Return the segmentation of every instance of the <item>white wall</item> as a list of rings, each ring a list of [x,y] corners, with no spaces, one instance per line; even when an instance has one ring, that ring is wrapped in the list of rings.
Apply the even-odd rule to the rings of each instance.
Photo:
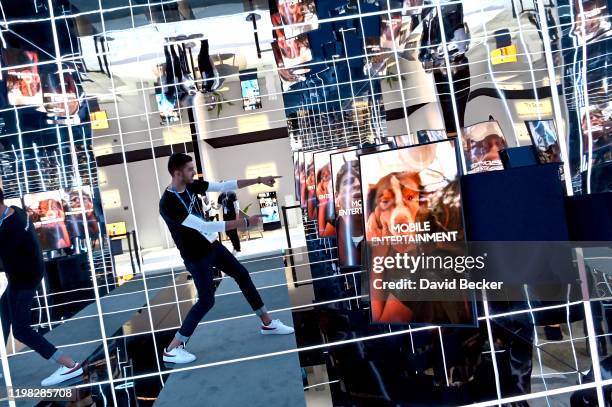
[[[262,108],[257,110],[248,112],[243,109],[240,81],[225,82],[218,92],[228,101],[234,104],[222,103],[222,110],[218,116],[216,107],[209,112],[202,102],[202,98],[196,98],[197,109],[202,110],[207,122],[207,133],[200,133],[200,138],[212,138],[282,127],[286,127],[286,119],[281,92],[280,80],[276,74],[269,73],[258,78],[261,91],[266,96],[262,96]]]
[[[276,187],[272,188],[261,186],[242,189],[237,192],[241,208],[252,202],[253,209],[248,213],[259,213],[257,198],[257,193],[265,191],[276,191],[279,203],[279,207],[286,204],[285,196],[290,195],[294,196],[293,162],[288,138],[280,139],[216,149],[208,147],[202,160],[208,161],[214,169],[214,180],[242,179],[262,175],[279,175],[284,176],[278,182]]]
[[[142,91],[126,90],[117,94],[116,104],[114,100],[100,103],[100,109],[107,112],[109,129],[94,130],[94,152],[97,156],[121,152],[121,134],[125,151],[145,149],[165,145],[191,141],[191,133],[189,124],[188,115],[185,109],[180,109],[181,115],[181,121],[171,125],[162,125],[153,90],[145,91],[145,98]],[[145,83],[145,88],[153,85]]]
[[[159,215],[158,206],[160,195],[169,183],[170,179],[167,169],[167,158],[156,158],[159,185],[156,181],[154,161],[150,160],[127,163],[128,178],[126,178],[124,164],[108,166],[99,169],[100,190],[102,195],[104,211],[107,223],[126,221],[128,230],[135,230],[134,215],[140,244],[143,248],[167,247],[170,238],[163,222]],[[128,183],[132,193],[133,207],[130,202]],[[119,202],[114,200],[118,193]]]

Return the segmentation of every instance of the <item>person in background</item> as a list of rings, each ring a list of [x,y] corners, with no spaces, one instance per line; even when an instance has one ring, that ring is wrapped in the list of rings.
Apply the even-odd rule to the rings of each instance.
[[[235,191],[230,191],[219,194],[218,203],[223,209],[223,221],[229,221],[236,220],[238,215],[240,212],[240,207]],[[232,254],[237,255],[241,250],[240,238],[236,229],[225,231],[232,244],[233,249]]]
[[[208,194],[205,194],[203,198],[203,211],[204,209],[206,219],[210,221],[214,220],[217,221],[219,220],[219,216],[217,210],[219,209],[219,205],[215,202],[209,199]]]
[[[81,364],[64,354],[40,334],[30,327],[32,303],[36,293],[36,289],[44,276],[44,264],[40,244],[33,225],[26,212],[15,206],[10,207],[5,205],[3,192],[0,188],[0,255],[8,281],[8,285],[0,300],[0,314],[5,344],[7,342],[11,325],[14,338],[29,347],[47,360],[51,359],[61,365],[57,370],[41,382],[41,386],[53,386],[84,374]]]

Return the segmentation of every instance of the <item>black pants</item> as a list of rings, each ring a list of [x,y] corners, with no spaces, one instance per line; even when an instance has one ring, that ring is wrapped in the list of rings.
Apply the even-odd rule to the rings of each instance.
[[[178,332],[184,341],[193,334],[198,324],[208,311],[213,307],[215,300],[214,294],[215,290],[213,278],[214,276],[214,268],[220,269],[236,281],[246,299],[254,311],[258,312],[265,306],[258,292],[251,279],[248,271],[219,241],[215,241],[212,245],[210,252],[205,256],[193,261],[185,261],[186,268],[192,276],[198,295],[198,300],[190,310],[184,320],[181,327]]]
[[[240,239],[238,233],[239,232],[236,229],[225,231],[230,240],[234,249],[238,252],[241,251]]]
[[[45,359],[50,359],[58,349],[40,334],[30,327],[31,317],[31,307],[36,291],[34,288],[30,289],[26,288],[14,287],[9,283],[0,300],[0,316],[2,320],[2,325],[5,345],[8,339],[10,327],[12,326],[14,338],[38,353]]]

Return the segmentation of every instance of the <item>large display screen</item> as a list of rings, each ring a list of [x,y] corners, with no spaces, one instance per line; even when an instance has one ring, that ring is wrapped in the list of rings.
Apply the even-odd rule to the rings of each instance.
[[[6,75],[6,83],[8,94],[8,100],[11,105],[26,105],[41,106],[43,102],[41,80],[38,67],[38,55],[36,51],[29,51],[11,48],[1,50],[4,56],[5,64],[8,68]]]
[[[243,100],[243,107],[245,111],[256,110],[262,108],[262,104],[261,95],[259,83],[256,77],[251,79],[243,80],[240,81]]]
[[[64,208],[62,202],[62,194],[60,190],[50,191],[23,195],[24,203],[26,211],[34,225],[38,234],[41,243],[42,249],[47,251],[67,248],[71,246],[70,238],[66,222]]]
[[[507,142],[497,121],[488,121],[475,124],[463,129],[463,145],[468,173],[477,173],[496,170],[503,170],[503,165],[499,153],[500,150],[507,148]]]
[[[96,239],[100,232],[99,224],[95,214],[92,188],[88,186],[78,188],[74,188],[70,190],[63,191],[63,202],[65,210],[66,223],[70,237],[75,237],[86,238],[82,212],[85,212],[85,217],[87,224],[87,229],[91,239]],[[83,209],[81,205],[80,191],[82,192],[82,196],[84,207]]]
[[[546,163],[561,162],[561,153],[557,135],[553,120],[538,120],[536,121],[527,121],[526,123],[533,145],[536,150],[539,162],[543,164]]]
[[[297,69],[286,69],[282,54],[279,45],[277,41],[272,41],[271,46],[277,67],[277,71],[282,82],[285,86],[290,87],[296,83],[302,81],[306,80],[305,74],[311,70],[309,68]]]
[[[273,22],[276,26],[283,24],[286,37],[293,37],[298,35],[318,28],[318,22],[314,0],[277,0],[278,17],[279,15],[281,24],[279,24],[273,19]]]
[[[156,97],[157,105],[161,120],[160,125],[166,125],[178,122],[180,121],[179,110],[175,106],[175,105],[172,101],[168,99],[166,95],[161,90],[154,96]]]
[[[307,214],[307,218],[310,220],[317,220],[317,209],[316,186],[316,181],[314,163],[314,152],[310,151],[304,153],[305,176],[306,182],[305,180],[306,191],[305,195]]]
[[[44,107],[49,117],[68,118],[77,114],[80,107],[77,85],[71,72],[64,72],[61,76],[58,72],[42,76],[42,83]],[[63,80],[65,92],[62,92],[62,80]],[[66,110],[66,105],[68,110]]]
[[[592,146],[591,165],[597,165],[612,161],[612,101],[591,106],[589,111],[591,132],[589,133],[589,124],[587,121],[587,114],[583,115],[581,123],[583,148],[584,148],[584,154],[587,155],[589,146]],[[589,134],[592,136],[591,145],[589,139]]]
[[[582,0],[573,0],[573,12],[575,16],[574,20],[575,22],[573,34],[577,36],[584,41],[589,42],[595,39],[605,33],[609,33],[612,26],[606,0],[592,0],[588,1]],[[584,30],[584,39],[583,36],[583,28]]]
[[[333,187],[330,160],[330,154],[347,151],[355,149],[354,147],[325,151],[314,154],[314,166],[316,177],[317,216],[317,224],[320,237],[331,237],[336,235],[335,224],[335,208],[333,202],[333,195],[332,191]]]
[[[358,156],[365,153],[388,150],[392,147],[388,143],[368,148],[337,153],[330,155],[330,160],[332,175],[332,199],[334,203],[335,224],[337,239],[339,266],[343,268],[352,268],[361,266],[361,249],[364,238],[364,226],[362,214],[362,199],[361,180]]]
[[[311,61],[313,57],[308,38],[306,34],[301,34],[292,38],[278,38],[277,42],[283,61],[285,68],[292,68],[298,65]]]
[[[454,140],[446,140],[428,144],[424,144],[359,156],[366,241],[369,249],[368,264],[372,322],[382,323],[472,324],[474,314],[468,297],[459,300],[421,301],[418,293],[411,290],[381,288],[378,281],[399,281],[405,278],[419,280],[422,274],[404,274],[399,265],[387,266],[387,260],[407,256],[445,255],[452,253],[456,246],[452,243],[463,241],[464,236],[459,185],[459,172],[456,159],[456,149]],[[428,269],[428,278],[444,280],[444,270]],[[385,267],[381,268],[380,259],[384,259]]]
[[[279,207],[278,209],[277,195],[275,191],[270,191],[268,192],[263,192],[258,194],[258,199],[261,213],[263,217],[262,221],[264,225],[272,223],[280,223]]]

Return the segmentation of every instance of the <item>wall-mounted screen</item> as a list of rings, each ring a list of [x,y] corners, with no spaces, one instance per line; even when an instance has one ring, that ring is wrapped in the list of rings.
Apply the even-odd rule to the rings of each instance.
[[[43,102],[41,80],[39,73],[38,62],[38,55],[36,51],[29,51],[13,48],[2,49],[6,68],[8,68],[6,74],[6,83],[9,103],[14,106],[21,105],[41,106]],[[12,66],[20,66],[14,68]]]
[[[71,72],[64,72],[61,74],[57,72],[42,75],[42,84],[44,108],[50,118],[69,118],[77,114],[80,107],[77,84]],[[62,80],[65,91],[63,93],[62,84]]]
[[[28,194],[23,197],[26,210],[37,231],[43,251],[56,250],[67,248],[71,246],[70,238],[66,222],[64,207],[62,201],[62,192],[59,190]]]
[[[264,229],[265,230],[273,229],[280,226],[280,217],[278,203],[277,199],[277,195],[275,191],[268,191],[257,194],[261,213],[263,216],[262,221]]]
[[[65,210],[66,222],[70,236],[84,238],[86,237],[83,216],[83,211],[85,214],[85,218],[89,235],[91,239],[96,239],[100,232],[99,224],[95,214],[93,194],[90,186],[79,187],[63,191],[63,202]],[[82,198],[84,207],[81,206],[81,196],[80,192],[82,192]]]
[[[309,68],[295,69],[286,69],[283,58],[283,54],[282,54],[277,41],[272,41],[271,46],[277,67],[277,71],[280,78],[282,82],[286,87],[290,87],[296,83],[302,81],[306,80],[305,74],[311,70]]]
[[[591,166],[599,165],[607,162],[612,161],[612,102],[606,102],[590,106],[589,114],[590,122],[590,132],[586,112],[582,117],[581,124],[583,149],[585,157],[585,162],[588,157],[588,148],[591,144]]]
[[[157,104],[157,108],[159,112],[161,121],[160,124],[162,125],[166,125],[179,122],[180,120],[180,116],[179,111],[176,107],[174,102],[169,99],[162,91],[156,89],[157,93],[155,95],[156,100]]]
[[[497,170],[503,170],[503,165],[499,155],[499,151],[508,147],[505,138],[497,121],[487,121],[472,125],[463,129],[463,146],[468,173],[476,173]]]
[[[277,6],[280,22],[284,27],[285,36],[289,37],[293,37],[298,35],[318,28],[318,20],[314,0],[277,0]],[[300,25],[292,26],[299,23]]]
[[[538,120],[536,121],[527,121],[526,123],[533,145],[536,150],[539,162],[542,163],[561,162],[561,153],[557,135],[553,120]]]
[[[285,68],[292,68],[298,65],[306,63],[311,61],[313,57],[308,38],[306,34],[301,34],[292,38],[278,38],[277,42],[283,61]]]
[[[261,95],[259,84],[257,78],[251,78],[253,79],[241,80],[240,82],[243,101],[243,107],[245,111],[249,111],[256,110],[262,108],[262,104]]]

